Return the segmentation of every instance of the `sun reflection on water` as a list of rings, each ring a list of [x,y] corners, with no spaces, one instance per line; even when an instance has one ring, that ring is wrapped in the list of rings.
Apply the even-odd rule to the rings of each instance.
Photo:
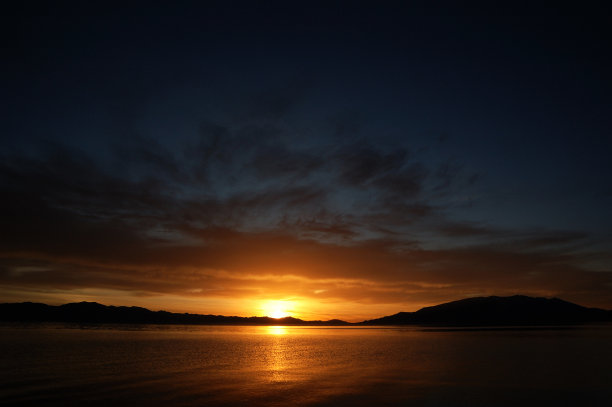
[[[287,331],[286,327],[282,326],[268,326],[267,329],[267,334],[272,335],[284,335],[288,332]]]
[[[288,380],[286,371],[287,367],[287,334],[288,332],[286,327],[282,326],[267,326],[267,334],[270,335],[270,341],[267,353],[267,369],[270,374],[270,383],[275,383],[277,384],[286,382]]]

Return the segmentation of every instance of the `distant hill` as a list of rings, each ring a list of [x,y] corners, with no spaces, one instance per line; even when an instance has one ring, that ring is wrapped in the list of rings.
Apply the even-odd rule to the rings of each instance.
[[[57,322],[80,323],[118,323],[141,324],[169,324],[222,325],[328,325],[332,326],[341,325],[348,325],[349,323],[341,320],[319,321],[305,321],[291,317],[277,319],[266,317],[246,317],[173,313],[164,311],[151,311],[142,307],[108,306],[92,302],[71,303],[58,306],[54,306],[38,303],[24,302],[26,303],[10,303],[0,304],[0,321],[13,322]]]
[[[500,297],[494,296],[469,298],[424,308],[414,312],[404,312],[376,319],[364,321],[359,325],[445,325],[452,326],[483,325],[523,325],[546,324],[570,324],[612,321],[612,311],[593,308],[588,308],[556,298],[539,298],[518,295],[507,297]]]

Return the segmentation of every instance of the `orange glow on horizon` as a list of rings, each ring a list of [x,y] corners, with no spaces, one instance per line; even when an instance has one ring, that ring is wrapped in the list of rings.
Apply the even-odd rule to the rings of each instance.
[[[262,304],[261,308],[264,316],[266,316],[277,319],[286,317],[291,316],[290,313],[292,313],[295,306],[295,304],[293,301],[283,300],[268,300]]]

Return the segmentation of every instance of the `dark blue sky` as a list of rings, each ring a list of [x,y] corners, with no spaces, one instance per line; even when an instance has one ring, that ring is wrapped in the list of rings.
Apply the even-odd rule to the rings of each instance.
[[[199,309],[176,299],[190,297],[226,311],[232,299],[287,298],[330,304],[374,304],[403,309],[469,295],[516,293],[555,295],[598,306],[612,307],[611,232],[612,182],[610,92],[610,18],[545,13],[517,16],[494,10],[472,12],[456,9],[413,9],[401,3],[310,3],[296,4],[213,2],[202,4],[116,8],[49,4],[3,17],[3,90],[0,184],[3,192],[0,287],[7,299],[97,298],[125,302],[174,296],[167,303]],[[358,269],[346,262],[351,252],[371,254]],[[360,295],[346,293],[336,280],[357,284]],[[303,282],[294,289],[274,284],[294,276]],[[153,285],[146,273],[154,273],[161,281]],[[183,281],[175,287],[164,287],[164,281]],[[312,259],[309,267],[290,263]],[[251,244],[270,239],[265,248]],[[287,250],[300,258],[282,257]]]

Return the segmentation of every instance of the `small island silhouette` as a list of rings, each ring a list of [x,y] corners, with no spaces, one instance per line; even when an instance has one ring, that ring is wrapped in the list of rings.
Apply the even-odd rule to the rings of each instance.
[[[322,321],[307,321],[291,317],[280,318],[262,317],[247,317],[177,313],[162,311],[152,311],[142,307],[108,306],[93,302],[70,303],[58,306],[29,302],[0,304],[0,321],[25,323],[34,322],[58,322],[88,324],[119,323],[134,324],[232,325],[266,325],[355,326],[408,325],[453,326],[495,326],[580,324],[612,321],[612,311],[585,307],[556,298],[545,298],[517,295],[506,297],[474,297],[423,308],[415,312],[402,312],[392,315],[356,323],[351,323],[337,319]]]

